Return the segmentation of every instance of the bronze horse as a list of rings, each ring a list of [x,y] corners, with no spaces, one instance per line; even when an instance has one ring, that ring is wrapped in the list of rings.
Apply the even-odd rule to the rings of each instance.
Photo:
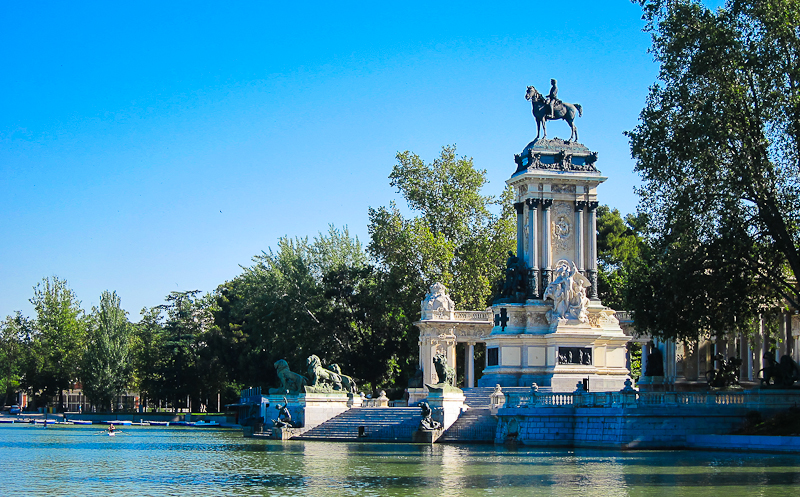
[[[536,139],[539,139],[540,131],[543,131],[542,139],[546,139],[546,121],[564,119],[571,128],[571,133],[569,141],[578,140],[577,128],[574,123],[575,115],[582,116],[582,108],[580,104],[573,104],[562,102],[556,106],[553,113],[554,117],[550,118],[549,106],[546,102],[545,97],[541,94],[532,86],[528,86],[525,98],[531,101],[532,105],[532,113],[536,120],[537,124],[537,135]]]

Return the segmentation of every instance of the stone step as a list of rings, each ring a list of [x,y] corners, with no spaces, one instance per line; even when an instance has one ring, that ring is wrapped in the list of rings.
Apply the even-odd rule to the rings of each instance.
[[[438,441],[447,442],[484,442],[489,443],[494,442],[497,424],[497,419],[491,415],[491,410],[487,408],[473,408],[461,414],[458,419],[442,436]]]
[[[419,408],[414,407],[410,408],[353,408],[294,438],[303,439],[359,440],[376,441],[410,441],[418,427],[421,416]]]

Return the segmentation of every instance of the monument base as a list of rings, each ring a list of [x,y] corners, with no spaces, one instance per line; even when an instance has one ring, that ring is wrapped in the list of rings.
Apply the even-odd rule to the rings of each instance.
[[[496,304],[493,308],[496,315],[508,316],[507,326],[495,326],[486,341],[489,363],[477,385],[483,387],[492,387],[498,384],[502,387],[530,387],[533,382],[542,387],[548,387],[555,392],[571,392],[575,390],[576,383],[588,379],[589,391],[618,391],[624,387],[629,375],[627,367],[627,344],[629,337],[624,334],[612,310],[595,301],[591,302],[586,309],[585,321],[581,322],[576,319],[554,319],[547,315],[553,308],[549,301],[531,300],[523,304]]]
[[[444,432],[443,428],[438,430],[418,430],[413,434],[412,443],[432,444],[436,442],[441,436]]]
[[[285,427],[273,427],[269,438],[275,440],[289,440],[293,437],[300,434],[305,431],[305,429]]]
[[[292,421],[307,430],[321,424],[353,407],[361,407],[362,401],[361,395],[342,392],[332,392],[328,393],[304,393],[293,395],[270,395],[269,400],[271,406],[283,405],[285,397]],[[276,408],[268,418],[273,419],[277,418],[278,414]]]
[[[442,424],[442,431],[446,430],[457,420],[461,413],[466,407],[464,404],[465,397],[463,393],[460,389],[454,389],[459,391],[435,392],[429,392],[426,400],[433,412],[432,418]]]

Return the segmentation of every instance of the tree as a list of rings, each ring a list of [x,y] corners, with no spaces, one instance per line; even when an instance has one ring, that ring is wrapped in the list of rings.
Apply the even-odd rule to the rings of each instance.
[[[697,1],[640,0],[648,30],[652,35],[652,52],[660,65],[659,82],[652,87],[638,126],[628,134],[637,170],[643,178],[640,208],[649,218],[643,261],[636,269],[631,291],[636,329],[666,336],[686,337],[746,330],[762,308],[786,302],[795,309],[799,308],[800,240],[800,185],[798,179],[800,120],[800,3],[793,0],[729,0],[722,9],[711,11]]]
[[[7,406],[9,395],[13,395],[20,385],[26,358],[25,353],[32,330],[31,322],[18,311],[12,316],[8,316],[0,325],[0,393],[3,399],[0,405]]]
[[[123,394],[130,384],[133,372],[132,335],[132,325],[128,322],[127,313],[121,308],[119,295],[106,291],[101,294],[99,307],[94,307],[90,320],[87,348],[85,353],[81,375],[83,391],[92,404],[98,407],[114,409],[116,400]]]
[[[618,310],[626,310],[631,307],[626,298],[626,290],[631,271],[634,265],[640,258],[642,240],[639,234],[647,222],[643,215],[636,216],[628,215],[623,219],[619,211],[606,205],[600,205],[597,210],[597,226],[598,274],[598,291],[600,299],[605,305]]]
[[[277,249],[254,256],[252,265],[245,268],[242,274],[220,286],[215,293],[214,323],[209,332],[209,346],[226,375],[228,384],[244,384],[252,386],[273,387],[278,383],[272,363],[284,358],[295,371],[304,371],[306,358],[315,353],[327,364],[338,363],[344,372],[368,383],[381,383],[393,375],[392,357],[399,352],[390,338],[383,337],[386,343],[372,340],[380,335],[394,332],[383,328],[378,333],[372,324],[381,320],[376,316],[392,301],[379,292],[381,276],[368,264],[366,255],[358,239],[350,236],[347,228],[339,229],[331,226],[326,234],[321,233],[310,242],[307,238],[279,239]]]
[[[178,292],[174,290],[166,298],[166,303],[157,307],[165,314],[165,320],[159,332],[158,343],[160,350],[158,351],[159,367],[155,388],[159,398],[168,400],[175,409],[182,404],[189,408],[188,402],[184,403],[186,399],[201,399],[201,383],[202,373],[198,366],[200,350],[203,346],[202,334],[209,318],[204,311],[198,298],[199,290]]]
[[[408,151],[397,153],[397,163],[390,174],[391,186],[396,187],[418,216],[406,220],[393,202],[388,206],[369,210],[371,241],[369,251],[381,268],[389,273],[399,293],[416,307],[430,284],[438,281],[447,286],[456,305],[466,309],[485,309],[493,295],[497,281],[501,280],[508,251],[515,247],[515,224],[510,189],[500,199],[482,195],[481,190],[487,182],[485,170],[475,169],[472,158],[457,157],[455,146],[446,146],[432,163],[425,164],[419,156]],[[500,215],[491,214],[492,207],[501,207]]]
[[[23,384],[35,394],[41,392],[46,400],[58,395],[60,408],[63,408],[63,390],[71,388],[78,378],[86,337],[86,322],[84,313],[74,293],[68,286],[66,281],[55,277],[45,278],[34,287],[34,297],[29,300],[34,306],[36,315]]]

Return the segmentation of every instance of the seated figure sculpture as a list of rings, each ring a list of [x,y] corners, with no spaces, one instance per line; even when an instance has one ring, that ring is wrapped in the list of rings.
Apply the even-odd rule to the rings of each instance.
[[[432,410],[427,402],[422,401],[419,405],[421,409],[422,413],[422,418],[419,425],[419,430],[424,431],[431,431],[438,430],[442,428],[442,424],[432,418]]]
[[[542,298],[553,300],[553,309],[545,315],[550,323],[562,320],[571,320],[586,324],[588,320],[587,310],[589,303],[586,293],[587,288],[591,287],[591,282],[580,273],[574,262],[570,263],[566,260],[559,260],[554,271],[555,278],[547,287]]]
[[[285,396],[284,399],[284,405],[279,404],[275,406],[278,411],[278,419],[273,420],[273,425],[277,428],[296,428],[301,426],[299,424],[292,421],[291,415],[288,409],[288,402]]]

